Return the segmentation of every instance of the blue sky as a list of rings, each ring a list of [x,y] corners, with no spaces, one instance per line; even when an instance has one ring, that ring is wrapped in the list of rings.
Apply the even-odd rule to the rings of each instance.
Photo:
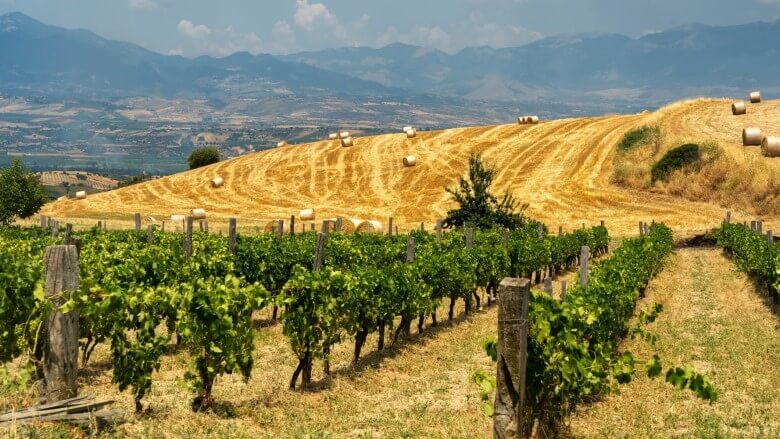
[[[159,52],[194,56],[205,54],[222,56],[238,51],[281,53],[360,45],[378,47],[394,42],[416,44],[453,52],[468,46],[488,45],[495,47],[518,46],[549,35],[573,32],[615,32],[633,36],[690,23],[721,25],[774,20],[780,17],[780,0],[397,0],[391,1],[359,0],[0,0],[0,13],[20,11],[46,23],[71,28],[89,29],[107,38],[129,41]]]

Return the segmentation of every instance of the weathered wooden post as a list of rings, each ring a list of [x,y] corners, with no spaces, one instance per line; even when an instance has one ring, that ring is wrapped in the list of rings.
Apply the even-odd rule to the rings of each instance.
[[[589,264],[590,250],[588,246],[582,246],[580,256],[580,285],[584,287],[588,286],[589,273],[588,272],[589,268]]]
[[[495,439],[522,438],[527,437],[523,420],[525,409],[528,329],[529,330],[528,316],[530,279],[506,278],[501,281],[499,288],[498,332],[497,349],[498,353],[497,366],[495,408],[493,430]]]
[[[135,230],[136,232],[140,232],[141,230],[141,214],[139,213],[135,213],[134,216]]]
[[[164,232],[165,232],[165,226],[166,222],[163,220],[161,223],[161,231]]]
[[[649,235],[650,227],[651,226],[647,224],[649,223],[644,223],[644,235]]]
[[[329,237],[330,225],[328,220],[326,220],[322,222],[322,227],[321,232],[325,237],[327,239]]]
[[[399,236],[399,228],[396,224],[395,229],[395,235],[398,236]]]
[[[283,236],[284,232],[284,221],[282,220],[278,220],[277,224],[277,228],[276,233],[277,231],[277,239],[281,240]]]
[[[391,215],[388,219],[388,236],[392,236],[393,234],[393,218]]]
[[[756,222],[755,220],[751,220],[750,225],[750,229],[755,232],[756,230]]]
[[[311,226],[310,229],[313,233],[315,230],[315,225],[316,224],[312,223],[309,225]]]
[[[295,215],[291,215],[290,222],[290,235],[295,235]]]
[[[40,226],[42,229],[47,227],[47,217],[43,215],[41,215],[40,218]]]
[[[559,225],[558,232],[558,236],[561,237],[563,236],[563,229],[562,225]]]
[[[544,285],[544,289],[547,294],[552,298],[553,296],[553,285],[552,278],[550,277],[546,277],[545,280]]]
[[[757,233],[762,234],[763,234],[763,222],[760,220],[756,221]]]
[[[228,231],[229,237],[228,241],[229,245],[229,250],[231,254],[236,254],[237,236],[237,218],[229,218],[229,229]]]
[[[437,241],[441,241],[443,236],[443,221],[439,219],[439,220],[436,221],[436,239]]]
[[[45,294],[52,304],[52,310],[45,323],[43,346],[43,370],[44,380],[42,384],[44,399],[49,403],[75,397],[78,391],[77,383],[79,324],[79,314],[77,309],[64,314],[58,310],[67,300],[61,293],[79,290],[79,267],[77,246],[65,245],[46,247],[44,256],[45,270]]]
[[[103,230],[103,225],[102,221],[98,221],[97,226],[98,230],[101,231]]]
[[[73,237],[73,244],[76,248],[77,252],[77,254],[80,258],[80,254],[82,247],[82,239],[79,237]]]
[[[425,232],[425,227],[424,222],[421,222],[420,227],[420,232]]]
[[[537,226],[537,239],[540,240],[544,239],[544,227],[540,222]]]
[[[65,244],[63,245],[70,245],[70,242],[72,234],[73,225],[69,223],[66,224],[66,225],[63,243]]]
[[[57,238],[59,234],[59,225],[58,221],[54,220],[52,222],[52,226],[51,237],[53,238]]]
[[[601,227],[605,227],[605,222],[604,220],[600,220],[600,225]]]
[[[731,220],[731,215],[732,215],[731,211],[727,211],[726,214],[725,218],[725,222],[726,224],[730,224]]]
[[[150,224],[147,227],[147,242],[149,245],[153,244],[154,240],[154,226]]]
[[[644,224],[641,220],[639,223],[639,236],[643,236],[644,234]]]
[[[204,225],[203,220],[199,220],[198,225],[199,223],[199,230],[200,232],[204,232]]]
[[[192,239],[193,239],[193,216],[186,216],[186,227],[184,241],[184,245],[183,247],[186,259],[189,261],[192,255],[193,249],[192,247],[193,243]]]
[[[204,232],[207,234],[209,234],[209,224],[208,219],[204,219],[203,222]]]

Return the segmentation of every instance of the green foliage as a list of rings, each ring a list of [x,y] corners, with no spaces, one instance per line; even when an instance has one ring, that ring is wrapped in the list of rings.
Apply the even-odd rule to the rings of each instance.
[[[129,179],[119,182],[115,189],[117,189],[130,186],[141,183],[148,180],[148,177],[145,175],[137,175],[135,176],[134,176]]]
[[[201,147],[193,150],[188,158],[189,169],[194,169],[216,163],[220,161],[219,149],[212,147]]]
[[[654,164],[651,170],[652,182],[661,181],[666,181],[671,174],[675,171],[696,163],[701,159],[701,154],[699,145],[693,144],[684,144],[668,151],[658,162]]]
[[[734,261],[740,269],[757,278],[771,291],[775,292],[780,290],[780,246],[775,243],[769,244],[766,237],[741,224],[723,224],[716,233],[717,243],[732,255]]]
[[[517,202],[511,194],[505,193],[501,201],[489,192],[490,187],[495,177],[496,169],[484,164],[480,155],[472,155],[469,160],[468,178],[460,178],[458,187],[445,189],[460,207],[448,212],[443,224],[448,228],[453,227],[470,226],[482,229],[489,229],[497,226],[514,229],[523,225],[523,212],[528,205],[517,206]],[[520,212],[516,212],[519,206]]]
[[[494,375],[485,373],[484,371],[478,370],[472,374],[472,380],[478,387],[483,410],[484,414],[489,417],[493,416],[495,412],[492,402],[492,396],[496,388],[496,379]]]
[[[700,398],[710,401],[711,403],[716,401],[718,396],[717,392],[705,376],[696,372],[690,365],[683,368],[678,367],[669,369],[666,374],[666,381],[681,390],[687,388],[694,392]]]
[[[619,151],[625,152],[637,147],[642,146],[654,141],[660,137],[660,128],[656,126],[644,126],[628,131],[621,140],[618,146]]]
[[[16,158],[10,168],[0,171],[0,217],[0,225],[8,225],[18,218],[28,218],[35,214],[47,201],[47,197],[39,178],[33,173],[24,168]]]

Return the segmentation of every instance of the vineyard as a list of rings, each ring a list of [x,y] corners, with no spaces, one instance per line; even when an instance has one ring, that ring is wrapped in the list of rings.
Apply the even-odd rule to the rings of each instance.
[[[253,313],[269,307],[280,313],[281,325],[299,364],[289,383],[293,389],[300,375],[301,387],[310,387],[313,361],[319,358],[327,371],[331,345],[354,341],[354,363],[358,362],[368,334],[379,332],[378,350],[384,349],[386,333],[391,344],[409,335],[413,322],[421,332],[426,324],[437,325],[437,317],[452,320],[456,301],[463,301],[466,313],[480,307],[483,294],[492,303],[499,281],[506,276],[538,276],[567,269],[576,263],[581,247],[587,245],[597,253],[606,251],[609,237],[603,225],[551,237],[540,224],[533,223],[519,230],[484,232],[469,230],[436,235],[417,232],[408,236],[348,235],[333,232],[327,237],[320,269],[313,270],[318,234],[238,236],[233,254],[227,238],[195,232],[189,247],[183,234],[155,232],[150,243],[147,232],[91,230],[80,235],[80,291],[70,293],[62,312],[78,309],[81,323],[81,363],[87,364],[97,344],[110,344],[114,384],[133,393],[137,410],[143,409],[143,399],[153,384],[152,376],[173,339],[190,352],[193,363],[184,377],[194,391],[193,408],[199,411],[211,405],[213,384],[219,375],[239,373],[248,378],[252,369]],[[0,355],[4,362],[25,354],[34,359],[43,315],[50,311],[40,292],[44,266],[43,248],[62,243],[63,238],[52,238],[49,229],[10,229],[0,231],[0,251],[6,264],[2,265],[2,315],[9,324],[3,334]]]

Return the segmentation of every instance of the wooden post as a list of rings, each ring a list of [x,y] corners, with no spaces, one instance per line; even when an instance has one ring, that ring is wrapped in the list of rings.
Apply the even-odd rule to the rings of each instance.
[[[295,233],[295,215],[291,215],[290,222],[290,235],[294,235]]]
[[[750,227],[751,231],[756,231],[756,221],[754,220],[753,219],[750,223]]]
[[[140,232],[141,230],[141,215],[140,213],[136,213],[134,214],[135,230],[136,232]]]
[[[395,227],[395,235],[398,236],[399,234],[399,229],[397,225]]]
[[[277,237],[280,241],[282,239],[284,232],[284,224],[283,220],[278,220],[277,225]]]
[[[588,271],[589,267],[589,262],[590,250],[588,246],[584,246],[581,248],[580,259],[580,285],[584,287],[588,286],[589,275]]]
[[[78,392],[77,381],[79,325],[79,311],[73,310],[65,315],[57,309],[67,301],[61,293],[79,290],[79,265],[77,246],[50,246],[45,249],[45,293],[52,303],[52,310],[45,323],[43,346],[43,370],[44,380],[42,387],[44,398],[49,403],[75,397]]]
[[[774,243],[773,230],[769,229],[771,230],[767,230],[767,235],[766,233],[767,239],[767,243],[770,248],[772,247]]]
[[[731,220],[731,215],[732,215],[731,211],[727,211],[726,214],[725,220],[726,224],[730,224]]]
[[[82,239],[79,237],[73,237],[73,244],[76,248],[77,252],[77,254],[80,258],[80,254],[82,247]]]
[[[650,230],[650,226],[646,223],[644,223],[644,235],[648,235]]]
[[[443,236],[443,221],[439,219],[439,220],[436,221],[436,239],[437,241],[441,241]]]
[[[756,223],[757,231],[759,234],[763,234],[763,222],[760,220],[759,219]]]
[[[52,229],[51,234],[52,238],[57,238],[59,234],[59,225],[57,221],[55,220],[53,221],[52,222]]]
[[[163,220],[161,223],[161,231],[164,232],[165,232],[165,223],[167,223]]]
[[[41,229],[46,228],[47,224],[47,217],[43,215],[41,215],[40,218],[40,227],[43,228]]]
[[[530,285],[529,279],[505,278],[500,282],[498,299],[499,305],[498,316],[497,365],[495,409],[493,428],[494,438],[498,439],[519,438],[527,438],[523,421],[525,409],[528,329],[529,331],[528,316]]]
[[[407,264],[408,263],[414,262],[415,258],[415,241],[413,236],[409,235],[407,239],[406,260]]]
[[[421,222],[420,227],[420,232],[425,232],[425,227],[424,222]]]
[[[229,218],[229,250],[231,254],[236,254],[237,236],[237,218]]]
[[[553,296],[553,285],[552,278],[550,277],[546,277],[545,280],[544,285],[544,289],[547,294],[552,298]]]
[[[103,230],[103,226],[102,221],[98,221],[97,226],[98,230],[101,231]]]
[[[330,221],[326,220],[322,222],[322,223],[321,233],[325,236],[326,240],[329,236],[330,224]]]
[[[203,221],[204,232],[207,234],[209,234],[209,226],[208,219],[204,220]]]
[[[324,250],[325,242],[327,239],[327,235],[324,233],[318,233],[316,247],[315,252],[315,256],[313,264],[313,271],[318,271],[322,268],[324,256]]]
[[[311,223],[310,227],[311,226],[310,230],[313,232],[315,231],[315,225],[314,223]]]
[[[388,236],[390,236],[390,238],[393,234],[393,218],[391,215],[388,220]]]
[[[600,226],[603,227],[605,227],[605,221],[603,220],[600,221]]]
[[[186,228],[183,248],[184,250],[185,256],[188,261],[191,258],[193,250],[192,247],[193,241],[192,243],[193,235],[193,220],[192,216],[186,216]]]
[[[256,224],[255,229],[256,234],[259,234],[260,232],[260,230],[259,225],[258,227]]]
[[[204,232],[204,225],[203,220],[199,220],[199,230],[200,232]]]
[[[537,226],[537,239],[540,240],[544,239],[544,227],[540,222]]]
[[[470,227],[465,229],[466,248],[470,249],[473,248],[474,244],[474,229]]]
[[[561,282],[561,301],[564,302],[566,301],[567,286],[567,282],[565,280]]]
[[[72,228],[73,228],[72,224],[68,223],[67,222],[64,237],[64,245],[70,245],[70,242],[72,234]]]
[[[644,235],[644,224],[641,220],[639,223],[639,235],[642,236]]]
[[[563,228],[560,224],[558,230],[558,236],[561,237],[563,236]]]
[[[154,226],[150,223],[147,227],[147,242],[149,245],[153,244],[154,240]]]

